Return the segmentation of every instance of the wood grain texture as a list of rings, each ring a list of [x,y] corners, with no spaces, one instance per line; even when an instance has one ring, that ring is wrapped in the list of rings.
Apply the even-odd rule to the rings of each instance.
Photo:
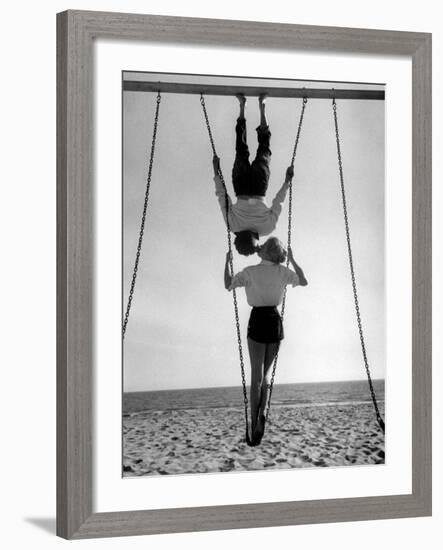
[[[65,504],[68,493],[67,485],[68,473],[67,433],[66,394],[67,388],[68,364],[66,356],[67,344],[67,263],[66,248],[67,226],[66,177],[68,143],[66,134],[67,122],[67,111],[66,107],[67,83],[66,65],[64,61],[67,57],[67,40],[66,17],[58,17],[57,22],[57,241],[56,245],[57,255],[57,306],[57,398],[56,402],[57,414],[57,484],[56,488],[57,510],[57,533],[62,534],[67,532],[68,515]]]
[[[432,128],[432,47],[431,36],[427,36],[413,56],[412,67],[413,91],[412,108],[413,130],[412,140],[413,158],[412,173],[413,177],[412,196],[412,326],[412,406],[412,436],[413,494],[420,494],[430,516],[432,507],[432,387],[431,374],[432,352]]]
[[[261,49],[292,49],[334,51],[344,51],[354,53],[371,53],[413,55],[420,46],[426,34],[422,33],[301,25],[230,20],[174,17],[169,16],[83,11],[70,11],[84,28],[94,37],[127,39],[160,42],[168,42],[192,44],[224,45],[244,47],[248,46]]]
[[[66,13],[58,16],[57,36],[58,100],[57,104],[58,150],[57,190],[58,194],[57,241],[58,264],[57,283],[57,325],[58,329],[57,378],[57,534],[69,538],[92,513],[92,288],[93,244],[92,234],[93,190],[91,174],[92,166],[92,134],[91,130],[92,108],[90,93],[92,81],[90,40],[72,14]]]
[[[57,16],[57,311],[57,534],[65,538],[82,538],[193,531],[420,516],[431,514],[431,38],[429,34],[404,32],[310,26],[98,12],[68,11]],[[412,494],[392,496],[191,508],[102,513],[93,513],[92,475],[93,317],[93,247],[92,118],[93,90],[92,85],[93,41],[99,37],[190,44],[294,50],[336,51],[388,55],[408,55],[412,58],[413,88],[413,297],[413,355]]]
[[[253,504],[153,510],[142,510],[125,512],[98,513],[91,516],[80,528],[73,538],[77,539],[101,537],[138,535],[200,531],[300,525],[310,523],[321,523],[415,517],[427,514],[418,498],[412,495],[398,495],[394,496],[320,500],[293,502],[263,503]]]

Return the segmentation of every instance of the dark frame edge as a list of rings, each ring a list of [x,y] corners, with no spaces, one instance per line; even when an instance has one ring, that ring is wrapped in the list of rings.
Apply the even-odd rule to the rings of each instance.
[[[57,204],[57,225],[56,248],[57,259],[56,292],[57,297],[56,304],[57,323],[56,334],[56,353],[57,359],[56,382],[57,391],[56,404],[56,427],[57,437],[56,454],[57,458],[56,503],[57,512],[56,523],[56,532],[59,536],[69,538],[69,515],[67,507],[67,480],[68,472],[66,440],[67,436],[66,385],[67,370],[66,351],[67,343],[66,300],[67,296],[66,257],[66,237],[67,233],[66,214],[67,206],[66,202],[67,146],[66,130],[67,126],[67,73],[66,69],[68,32],[67,27],[67,13],[57,14],[57,33],[56,90],[57,100],[56,104],[57,148],[57,184],[56,188]]]
[[[431,479],[431,314],[431,240],[430,236],[431,176],[431,121],[424,115],[431,112],[431,35],[427,33],[406,33],[399,31],[374,31],[367,51],[408,54],[412,56],[413,86],[413,279],[413,465],[412,494],[406,495],[244,505],[117,512],[92,513],[92,375],[90,368],[92,354],[91,275],[92,245],[90,237],[92,209],[91,197],[82,185],[90,176],[92,156],[83,143],[91,146],[90,134],[92,99],[86,92],[92,76],[90,57],[92,41],[103,32],[103,36],[115,36],[120,25],[126,25],[123,37],[139,37],[149,29],[157,40],[183,31],[186,21],[192,21],[191,30],[195,32],[196,22],[217,21],[212,20],[69,10],[57,15],[57,535],[67,539],[189,532],[334,522],[429,516],[432,512]],[[295,40],[299,45],[311,30],[315,35],[308,48],[318,39],[323,50],[327,41],[334,41],[334,33],[350,33],[337,49],[365,51],[355,34],[356,29],[299,26],[271,23],[288,31],[296,27],[301,34]],[[267,25],[262,23],[226,21],[230,25],[253,27],[249,41],[255,42],[257,29]],[[73,150],[82,156],[83,170],[69,158]],[[387,38],[382,44],[375,39],[375,35]],[[263,520],[263,510],[268,510],[271,516]],[[153,30],[158,22],[159,32]],[[84,322],[80,329],[76,323]]]

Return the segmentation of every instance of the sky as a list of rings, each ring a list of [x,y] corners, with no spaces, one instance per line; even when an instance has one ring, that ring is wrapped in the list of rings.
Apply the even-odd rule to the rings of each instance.
[[[223,280],[224,259],[227,249],[226,230],[214,189],[211,149],[198,95],[164,93],[161,101],[158,132],[146,226],[134,297],[124,343],[123,371],[125,391],[137,391],[238,385],[241,380],[231,292],[225,290]],[[307,105],[295,165],[293,207],[292,246],[295,258],[304,271],[309,282],[308,287],[288,288],[284,338],[280,352],[276,383],[307,382],[362,379],[366,378],[356,321],[346,245],[331,100],[311,99]],[[337,100],[342,156],[355,269],[368,357],[373,379],[385,376],[385,194],[385,107],[383,101]],[[123,309],[126,305],[134,262],[143,204],[152,135],[156,94],[145,92],[123,92]],[[267,114],[271,133],[271,174],[267,197],[269,205],[282,183],[291,157],[301,106],[300,99],[267,98]],[[231,183],[235,141],[234,125],[238,112],[238,99],[228,96],[207,96],[206,102],[216,148],[231,197],[235,200]],[[246,112],[251,161],[257,145],[255,129],[259,123],[258,98],[249,97]],[[246,331],[250,310],[243,289],[239,289],[238,296],[247,380],[249,376]],[[274,235],[287,242],[287,200]],[[244,258],[235,253],[234,260],[235,272],[260,261],[257,257]],[[307,87],[342,87],[346,85],[314,82],[302,84]]]

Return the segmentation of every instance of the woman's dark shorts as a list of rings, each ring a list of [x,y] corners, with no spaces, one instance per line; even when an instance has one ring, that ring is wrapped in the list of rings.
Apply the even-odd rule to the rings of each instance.
[[[284,333],[282,320],[279,312],[276,306],[267,306],[263,307],[253,307],[250,316],[248,327],[248,337],[257,342],[262,343],[273,343],[278,342],[284,338]]]

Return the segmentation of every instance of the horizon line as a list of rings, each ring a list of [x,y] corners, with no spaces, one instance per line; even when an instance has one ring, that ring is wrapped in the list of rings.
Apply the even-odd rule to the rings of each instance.
[[[241,387],[240,383],[235,385],[228,385],[210,386],[196,387],[176,388],[150,389],[146,389],[122,391],[123,394],[138,393],[150,392],[171,391],[177,391],[200,390],[207,389],[232,388],[236,388]],[[306,382],[297,382],[275,383],[274,386],[295,385],[317,384],[332,383],[355,382],[367,382],[368,379],[362,378],[360,379],[332,380],[326,380]],[[385,382],[385,378],[372,378],[372,382],[381,381]]]

